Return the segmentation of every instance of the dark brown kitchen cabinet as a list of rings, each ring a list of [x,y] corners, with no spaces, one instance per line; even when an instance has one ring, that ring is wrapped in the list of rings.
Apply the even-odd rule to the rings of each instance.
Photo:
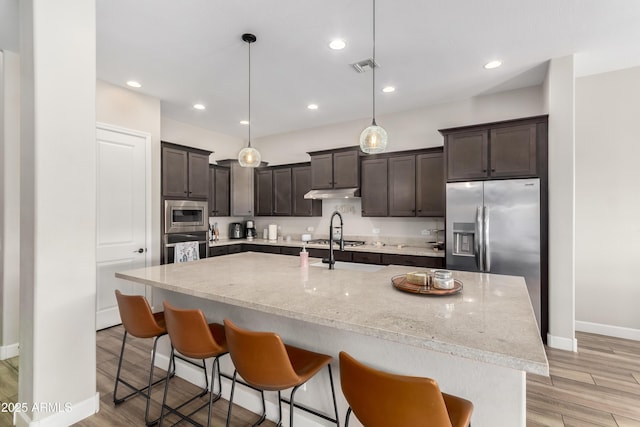
[[[540,169],[541,160],[547,160],[538,158],[538,152],[545,153],[547,141],[547,116],[537,116],[537,117],[449,129],[440,130],[445,139],[446,175],[448,181],[534,177],[539,176],[543,173]]]
[[[273,211],[273,168],[256,168],[255,171],[255,216],[271,216]]]
[[[362,252],[353,252],[352,257],[353,262],[369,264],[374,264],[378,265],[382,264],[382,258],[380,253]]]
[[[162,192],[163,196],[167,197],[203,199],[207,199],[209,195],[209,152],[204,151],[167,143],[163,143],[162,152]]]
[[[209,257],[215,257],[229,254],[229,247],[227,246],[217,246],[215,247],[209,247]]]
[[[360,183],[359,157],[360,153],[359,148],[355,147],[349,147],[349,148],[327,151],[309,153],[311,158],[312,189],[318,189],[358,188]]]
[[[406,156],[390,157],[388,160],[388,186],[389,216],[402,217],[416,216],[416,159],[415,155],[408,155]]]
[[[444,268],[444,258],[436,257],[417,256],[392,254],[382,254],[382,264],[389,265],[397,265],[432,268]]]
[[[209,216],[230,216],[230,169],[225,167],[210,165],[209,170]]]
[[[291,167],[285,167],[281,168],[273,168],[273,215],[280,216],[290,216],[292,213],[292,171]]]
[[[416,155],[416,170],[415,174],[416,180],[416,216],[421,217],[443,217],[445,214],[445,204],[446,184],[445,180],[443,152],[439,150],[431,152]]]
[[[388,162],[387,158],[363,158],[361,162],[362,183],[361,192],[361,215],[364,217],[371,217],[388,216],[388,179],[387,174]]]
[[[301,166],[292,166],[291,170],[292,178],[292,216],[322,216],[322,201],[320,200],[305,199],[304,196],[307,192],[311,190],[311,168],[310,164],[305,164]]]
[[[362,175],[361,200],[362,208],[362,216],[371,216],[412,217],[416,216],[429,217],[439,217],[444,216],[445,194],[445,186],[443,156],[442,148],[438,147],[432,149],[390,153],[365,157],[361,160]]]

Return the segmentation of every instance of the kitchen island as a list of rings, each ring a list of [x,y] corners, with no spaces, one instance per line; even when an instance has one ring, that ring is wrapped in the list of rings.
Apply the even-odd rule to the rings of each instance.
[[[246,328],[276,331],[289,343],[336,356],[342,349],[366,363],[384,370],[403,374],[432,377],[438,381],[443,391],[471,400],[475,406],[472,422],[473,426],[524,426],[526,422],[526,372],[548,375],[548,365],[523,278],[454,271],[454,277],[464,283],[464,290],[459,294],[435,297],[404,293],[393,288],[390,281],[393,276],[415,271],[415,267],[385,266],[376,271],[330,270],[325,266],[300,268],[298,257],[247,252],[180,264],[170,264],[118,273],[117,277],[163,289],[162,297],[180,306],[202,308],[209,320],[220,322],[226,316]],[[327,381],[320,377],[312,381],[299,397],[329,412],[330,404]],[[236,402],[257,412],[259,407],[258,399],[248,392]],[[338,393],[340,416],[344,417],[347,407],[343,397]],[[300,416],[301,425],[318,425],[316,419]],[[227,362],[223,369],[229,371],[233,367]]]

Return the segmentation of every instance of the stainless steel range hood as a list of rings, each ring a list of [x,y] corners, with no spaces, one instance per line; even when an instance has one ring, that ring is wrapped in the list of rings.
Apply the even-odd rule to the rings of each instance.
[[[316,190],[312,190],[305,194],[304,197],[306,199],[333,199],[356,198],[360,198],[360,192],[359,188],[345,188],[343,189],[336,189]]]

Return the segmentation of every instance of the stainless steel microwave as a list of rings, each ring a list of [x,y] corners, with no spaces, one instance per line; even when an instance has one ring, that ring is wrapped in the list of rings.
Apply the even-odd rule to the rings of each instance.
[[[164,231],[166,233],[195,232],[208,230],[208,202],[204,201],[176,200],[165,200],[164,220],[165,224]]]

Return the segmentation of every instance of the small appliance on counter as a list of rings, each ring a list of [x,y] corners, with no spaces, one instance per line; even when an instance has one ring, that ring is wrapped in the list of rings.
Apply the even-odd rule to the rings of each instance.
[[[257,232],[255,226],[255,224],[253,220],[247,220],[246,223],[245,229],[245,233],[247,240],[251,241],[257,236]]]
[[[232,223],[230,224],[229,233],[229,238],[232,239],[240,239],[244,238],[244,228],[242,224],[240,223]]]

